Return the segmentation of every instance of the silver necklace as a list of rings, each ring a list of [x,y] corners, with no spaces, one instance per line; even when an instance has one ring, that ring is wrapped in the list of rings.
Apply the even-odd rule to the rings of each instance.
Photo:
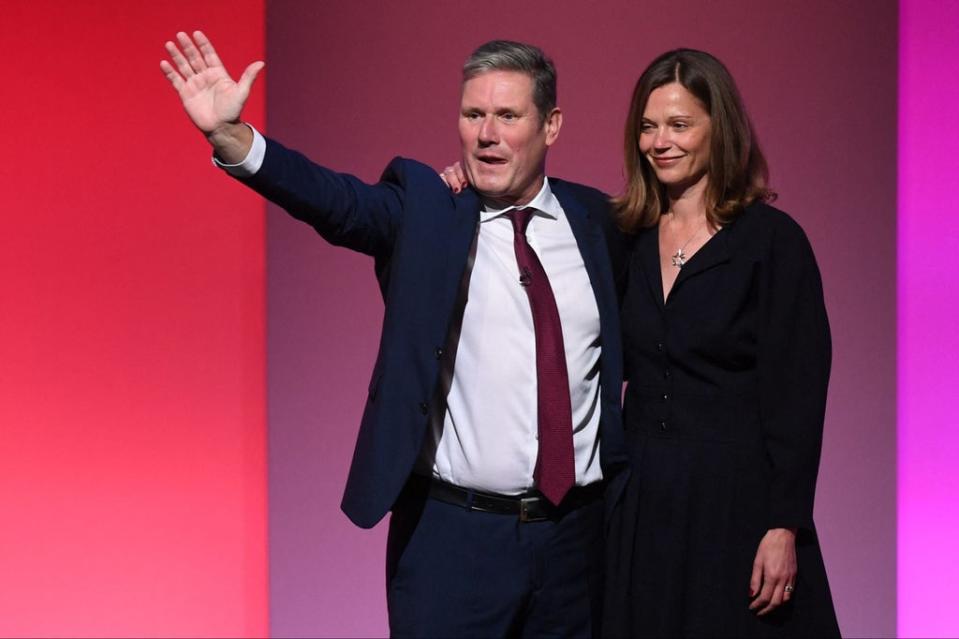
[[[685,249],[689,244],[699,233],[705,226],[705,220],[702,225],[698,227],[696,231],[687,240],[671,257],[671,261],[673,266],[681,269],[687,262],[689,258],[685,253]]]

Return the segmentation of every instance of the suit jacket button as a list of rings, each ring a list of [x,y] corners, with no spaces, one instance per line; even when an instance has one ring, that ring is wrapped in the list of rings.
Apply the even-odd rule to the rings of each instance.
[[[437,359],[441,359],[444,353],[444,352],[443,348],[437,347],[434,352],[435,358]]]
[[[660,430],[665,432],[667,429],[667,424],[665,421],[661,421],[660,424]]]
[[[421,402],[419,405],[420,412],[424,415],[427,415],[429,410],[428,404],[425,402]]]
[[[662,343],[657,343],[657,349],[660,353],[661,352],[664,350],[664,347]]]

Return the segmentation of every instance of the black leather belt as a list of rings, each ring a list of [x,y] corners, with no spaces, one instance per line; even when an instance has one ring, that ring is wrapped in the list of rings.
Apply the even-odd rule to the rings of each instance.
[[[571,489],[558,506],[554,505],[538,492],[514,496],[502,495],[477,491],[461,487],[436,479],[414,476],[410,480],[424,486],[428,483],[428,496],[433,499],[475,511],[517,516],[521,522],[539,522],[557,518],[571,511],[598,500],[603,496],[603,483],[598,482],[585,486],[576,486]]]

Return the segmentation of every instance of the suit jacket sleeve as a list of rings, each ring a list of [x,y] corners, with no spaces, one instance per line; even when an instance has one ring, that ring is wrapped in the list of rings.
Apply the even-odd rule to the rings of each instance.
[[[820,276],[811,247],[803,231],[790,219],[784,218],[776,225],[761,273],[761,319],[758,356],[761,425],[771,476],[768,510],[770,528],[780,527],[813,529],[813,506],[821,449],[827,389],[831,362],[831,341]]]
[[[311,225],[330,243],[381,258],[388,254],[402,219],[404,198],[402,160],[395,159],[386,170],[380,182],[374,185],[366,184],[354,176],[332,171],[313,162],[298,152],[286,148],[274,140],[266,139],[267,147],[262,167],[253,176],[240,180],[271,201],[279,205],[294,217]]]

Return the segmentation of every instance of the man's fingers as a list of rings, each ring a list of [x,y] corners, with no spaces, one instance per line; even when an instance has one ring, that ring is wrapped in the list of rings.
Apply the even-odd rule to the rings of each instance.
[[[196,30],[193,35],[194,41],[198,47],[204,61],[208,67],[212,67],[223,66],[212,44],[202,31]]]
[[[193,69],[177,47],[173,42],[169,41],[165,43],[165,47],[181,77],[185,80],[189,80],[195,73]]]
[[[170,63],[163,59],[160,63],[161,70],[170,82],[175,90],[178,92],[185,83],[183,79],[176,71]]]
[[[207,66],[191,38],[184,32],[178,32],[177,39],[183,52],[192,68],[196,73],[200,73],[205,70]]]
[[[238,84],[242,89],[242,90],[248,94],[257,75],[264,67],[265,63],[261,61],[256,61],[258,62],[251,63],[244,71],[239,79]]]

